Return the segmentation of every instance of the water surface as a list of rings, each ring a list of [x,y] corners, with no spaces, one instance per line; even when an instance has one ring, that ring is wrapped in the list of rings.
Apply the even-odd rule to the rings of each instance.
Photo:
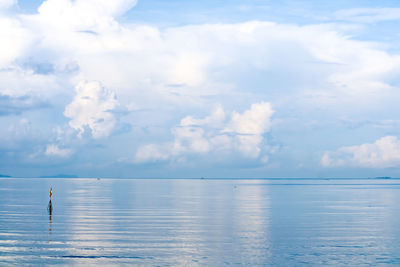
[[[347,179],[317,180],[307,179],[285,180],[206,180],[108,179],[42,179],[0,178],[0,265],[94,265],[131,264],[157,266],[200,265],[205,266],[244,265],[273,265],[278,266],[309,265],[371,265],[400,264],[400,180],[390,179]],[[47,214],[48,192],[51,185],[53,189],[53,215]]]

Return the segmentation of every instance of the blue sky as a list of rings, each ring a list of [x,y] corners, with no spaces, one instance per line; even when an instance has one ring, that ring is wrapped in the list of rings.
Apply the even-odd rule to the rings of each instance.
[[[203,1],[63,0],[29,1],[0,0],[0,170],[0,174],[31,177],[71,174],[83,177],[364,177],[387,176],[400,177],[400,110],[399,106],[400,42],[400,6],[397,1]]]

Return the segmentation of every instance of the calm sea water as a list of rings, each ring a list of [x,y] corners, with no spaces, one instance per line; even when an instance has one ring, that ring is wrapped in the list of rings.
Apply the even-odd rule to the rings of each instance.
[[[36,179],[6,178],[0,180],[0,265],[116,265],[131,264],[155,266],[178,266],[273,265],[278,266],[321,265],[371,265],[400,264],[400,180],[206,180],[62,179]],[[53,187],[53,212],[51,217],[47,212],[49,186]]]

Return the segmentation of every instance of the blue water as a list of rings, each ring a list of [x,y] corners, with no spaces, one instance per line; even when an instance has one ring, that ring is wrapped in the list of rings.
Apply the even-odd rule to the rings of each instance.
[[[193,266],[264,265],[287,266],[314,265],[318,266],[400,264],[400,180],[300,180],[197,180],[73,179],[41,179],[1,178],[0,183],[0,265],[116,265],[131,264],[155,266]],[[49,186],[53,187],[53,212],[51,217],[47,212]]]

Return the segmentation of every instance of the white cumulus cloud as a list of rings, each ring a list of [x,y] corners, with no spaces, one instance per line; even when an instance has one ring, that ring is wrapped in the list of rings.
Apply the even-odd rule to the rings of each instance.
[[[175,158],[189,154],[206,154],[210,152],[233,151],[237,151],[246,157],[255,159],[259,157],[262,150],[261,144],[264,138],[263,135],[270,130],[271,118],[273,111],[269,102],[259,102],[261,103],[252,104],[250,108],[242,113],[234,111],[230,116],[226,116],[222,107],[218,107],[208,116],[202,119],[196,119],[191,116],[186,117],[181,120],[180,124],[172,129],[173,141],[160,144],[149,144],[138,148],[135,157],[135,162],[141,162],[174,159]]]
[[[106,29],[117,24],[114,20],[115,17],[122,14],[131,8],[136,4],[136,0],[115,0],[111,1],[107,0],[78,0],[74,1],[68,0],[47,0],[42,3],[38,10],[39,14],[38,19],[44,22],[50,22],[53,24],[48,27],[70,28],[76,30],[93,30]]]
[[[72,102],[65,108],[64,115],[71,119],[69,125],[74,129],[78,131],[80,136],[85,132],[86,127],[90,129],[93,138],[100,138],[109,136],[116,123],[116,119],[112,111],[118,106],[118,102],[116,99],[115,93],[105,88],[97,81],[90,81],[92,82],[82,81],[75,87],[76,95]]]
[[[27,46],[30,42],[30,32],[25,29],[18,20],[0,16],[0,36],[1,40],[0,45],[0,68],[6,67],[14,63],[14,60],[22,56]]]
[[[336,151],[332,152],[325,152],[321,160],[321,164],[326,167],[346,166],[350,166],[372,168],[384,168],[400,166],[400,140],[395,136],[385,136],[375,141],[375,143],[369,143],[356,146],[349,146],[340,148]]]
[[[306,24],[287,24],[268,21],[242,21],[235,23],[213,23],[186,25],[177,17],[176,26],[157,25],[157,19],[151,18],[152,23],[140,22],[133,17],[135,12],[119,17],[136,4],[136,0],[44,0],[36,13],[22,14],[22,9],[14,8],[15,0],[0,0],[0,8],[11,8],[0,12],[0,93],[4,107],[11,107],[11,112],[3,112],[1,126],[6,127],[22,113],[38,128],[51,129],[58,126],[68,131],[73,138],[49,141],[47,130],[43,130],[40,141],[33,139],[32,129],[18,141],[22,147],[40,147],[40,154],[56,155],[69,154],[65,147],[91,154],[98,153],[76,136],[90,135],[97,140],[126,130],[126,135],[116,136],[108,146],[108,161],[121,155],[129,157],[132,147],[138,147],[135,158],[136,162],[177,160],[194,155],[206,156],[216,154],[267,162],[270,157],[265,144],[265,136],[270,130],[273,110],[268,102],[254,103],[267,97],[279,112],[280,119],[296,131],[288,135],[288,128],[275,128],[274,135],[296,152],[296,144],[303,144],[306,131],[303,127],[310,119],[320,126],[340,113],[367,116],[382,107],[387,114],[376,114],[396,121],[396,101],[399,97],[400,56],[396,51],[395,39],[378,40],[380,35],[371,34],[370,38],[358,38],[358,22],[379,22],[387,19],[394,20],[399,18],[399,9],[356,9],[339,12],[331,16],[349,23]],[[370,164],[370,157],[379,163],[375,152],[362,153],[353,147],[325,153],[322,163],[326,166]],[[234,112],[218,107],[210,114],[206,110],[201,117],[176,115],[183,110],[204,110],[214,103],[220,103],[225,107],[232,107],[238,102],[251,106],[246,111]],[[46,110],[27,108],[23,110],[12,102],[16,100],[25,103],[31,96],[49,104]],[[119,104],[129,110],[124,122],[137,126],[131,131],[116,125],[119,120],[115,110]],[[151,136],[170,142],[159,143],[149,139],[147,146],[139,142]],[[23,138],[30,138],[32,145],[24,145]],[[171,139],[160,134],[171,131]],[[181,122],[170,124],[177,118],[182,118]],[[63,112],[68,119],[68,126],[62,116]],[[76,86],[75,92],[67,89]],[[75,93],[72,103],[69,98]],[[100,82],[78,82],[84,80]]]

